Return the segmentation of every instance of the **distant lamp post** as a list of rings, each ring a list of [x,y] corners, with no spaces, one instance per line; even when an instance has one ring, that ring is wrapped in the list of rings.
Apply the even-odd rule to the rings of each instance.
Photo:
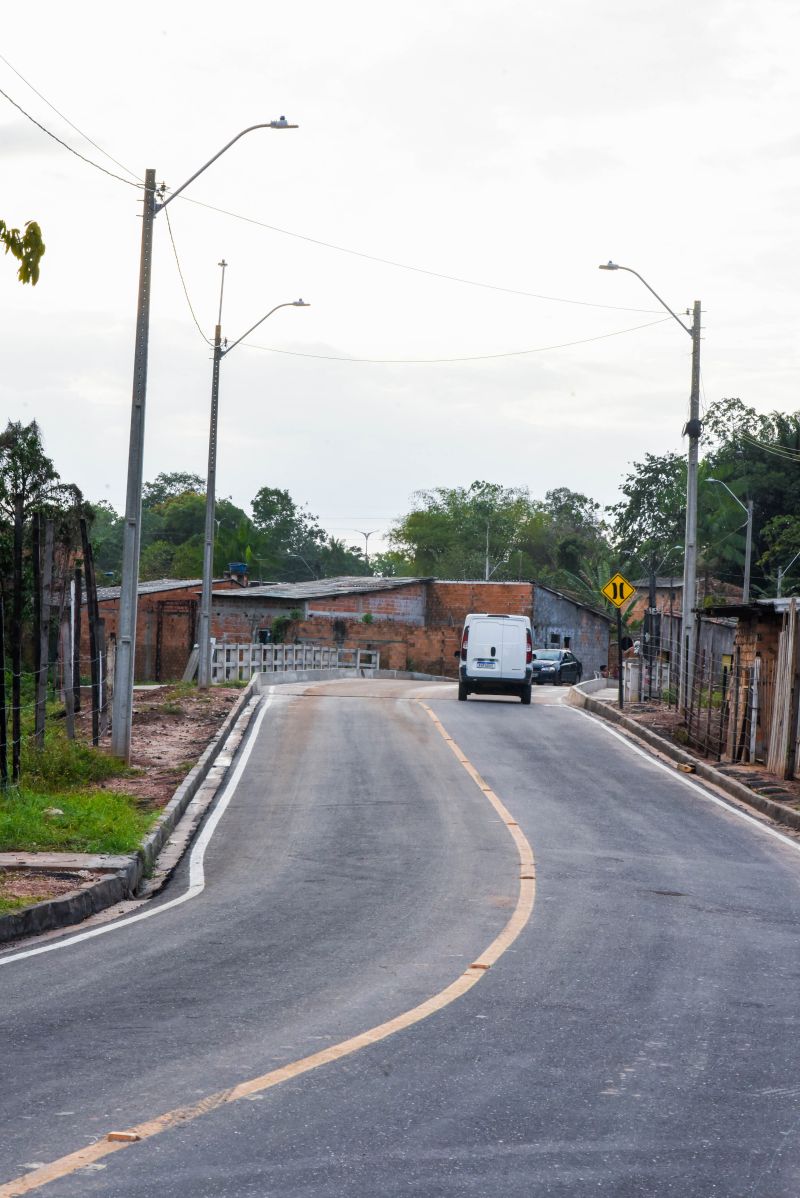
[[[317,575],[313,568],[309,564],[303,556],[297,553],[288,553],[287,556],[302,561],[304,565],[313,579],[317,580]]]
[[[149,316],[152,268],[152,241],[155,216],[244,135],[257,129],[296,129],[282,115],[278,120],[257,124],[241,131],[165,200],[161,187],[157,203],[156,171],[148,167],[145,174],[132,399],[121,583],[112,719],[112,753],[126,762],[130,760],[140,545],[146,391],[149,341]]]
[[[778,567],[777,578],[777,596],[778,598],[782,597],[782,587],[783,579],[788,571],[794,563],[800,556],[800,551],[797,552],[785,568]]]
[[[622,270],[634,275],[692,339],[692,359],[689,419],[683,430],[688,436],[686,511],[681,638],[683,651],[686,655],[685,666],[681,671],[680,706],[685,707],[692,686],[695,652],[695,634],[694,607],[696,600],[697,534],[697,499],[699,440],[702,427],[699,412],[700,378],[701,305],[699,300],[693,303],[691,327],[680,318],[636,270],[610,261],[600,265],[599,269],[613,271]]]
[[[370,536],[374,535],[380,530],[372,530],[366,531],[354,529],[354,531],[365,538],[365,561],[368,568],[369,566],[368,543]]]
[[[212,374],[211,406],[206,500],[203,575],[199,629],[198,686],[201,690],[209,687],[211,675],[211,640],[210,636],[215,517],[215,498],[218,421],[219,369],[221,361],[239,344],[276,311],[289,306],[306,307],[311,306],[301,299],[276,305],[228,347],[222,347],[221,328],[222,302],[226,264],[224,260],[219,263],[222,271],[218,322],[215,329]]]
[[[753,509],[753,500],[748,500],[747,504],[743,503],[723,480],[709,477],[706,481],[713,484],[721,485],[746,513],[746,543],[743,588],[743,603],[749,603],[752,544]]]

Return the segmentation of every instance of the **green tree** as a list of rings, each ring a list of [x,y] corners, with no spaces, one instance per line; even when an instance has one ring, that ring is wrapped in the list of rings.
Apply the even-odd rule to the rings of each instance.
[[[316,573],[315,564],[319,565],[319,554],[326,541],[325,534],[311,514],[296,504],[287,490],[262,486],[252,501],[252,521],[256,535],[256,543],[253,547],[253,555],[261,564],[261,572],[279,580],[294,580],[309,576],[309,571],[304,567],[303,558],[309,563],[311,570]]]
[[[317,561],[321,570],[321,577],[354,576],[372,575],[372,571],[366,562],[362,551],[357,547],[346,545],[344,541],[331,537],[317,550]]]
[[[21,283],[35,286],[39,278],[41,259],[46,251],[39,225],[34,221],[26,222],[23,233],[17,228],[11,228],[0,218],[0,242],[5,248],[5,254],[10,253],[19,263],[17,277]]]
[[[533,512],[527,489],[508,488],[478,479],[468,487],[438,488],[416,492],[413,497],[416,506],[392,528],[389,537],[391,547],[412,563],[413,574],[457,578],[481,578],[485,576],[488,545],[489,571],[492,577],[501,577],[514,551],[523,538],[526,524]]]
[[[98,501],[88,506],[87,517],[89,523],[95,566],[98,575],[113,574],[118,582],[121,571],[124,520],[107,501]]]
[[[648,566],[652,558],[658,560],[674,545],[683,543],[685,532],[686,460],[677,454],[654,455],[648,453],[642,462],[633,462],[633,471],[626,476],[621,488],[624,499],[608,509],[613,519],[611,534],[615,548],[619,554]]]
[[[51,459],[45,455],[38,424],[34,421],[27,425],[9,421],[5,430],[0,436],[0,523],[3,539],[10,550],[6,549],[6,559],[10,558],[11,609],[10,634],[12,677],[12,779],[19,778],[21,735],[20,717],[23,616],[26,597],[30,595],[30,584],[24,570],[24,541],[26,523],[35,511],[52,518],[65,514],[66,509],[76,509],[82,504],[82,495],[76,487],[62,483]],[[3,596],[7,593],[9,578],[5,576],[0,579]]]
[[[142,503],[143,509],[156,509],[170,500],[182,496],[188,492],[198,495],[205,496],[206,482],[201,476],[193,473],[179,472],[159,473],[156,479],[144,485],[142,491]]]

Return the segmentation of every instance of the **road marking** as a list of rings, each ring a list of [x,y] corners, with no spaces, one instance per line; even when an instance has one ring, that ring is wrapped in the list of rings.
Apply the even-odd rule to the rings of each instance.
[[[501,932],[468,968],[444,989],[406,1012],[349,1039],[229,1088],[207,1096],[193,1104],[175,1109],[121,1132],[112,1133],[127,1138],[110,1140],[106,1137],[84,1148],[43,1165],[0,1186],[0,1198],[18,1198],[81,1169],[96,1168],[99,1160],[242,1099],[252,1100],[267,1090],[368,1047],[427,1018],[455,1001],[477,984],[520,934],[532,914],[535,895],[535,862],[530,844],[497,795],[489,788],[432,711],[424,702],[419,701],[462,766],[489,801],[508,829],[518,851],[521,877],[515,910]]]
[[[601,717],[596,717],[580,708],[568,706],[568,710],[573,711],[589,720],[596,726],[625,744],[629,749],[669,775],[673,779],[694,790],[707,800],[800,853],[800,843],[730,802],[718,797],[701,784],[693,780],[691,776],[680,772],[661,761],[651,753],[635,744],[630,739],[606,724]]]
[[[60,949],[68,948],[98,936],[118,931],[140,921],[162,914],[198,896],[205,889],[204,856],[216,828],[232,799],[251,754],[262,722],[275,696],[271,687],[253,724],[252,732],[240,755],[239,760],[219,800],[197,839],[190,855],[189,874],[189,883],[186,891],[176,898],[113,922],[30,949],[0,957],[0,966],[6,965]]]

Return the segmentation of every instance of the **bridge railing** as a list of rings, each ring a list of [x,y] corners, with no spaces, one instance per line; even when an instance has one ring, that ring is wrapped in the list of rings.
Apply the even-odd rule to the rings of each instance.
[[[304,644],[242,644],[218,643],[213,646],[211,676],[212,684],[234,681],[248,681],[256,673],[272,674],[344,670],[380,669],[380,654],[377,650],[350,649]]]

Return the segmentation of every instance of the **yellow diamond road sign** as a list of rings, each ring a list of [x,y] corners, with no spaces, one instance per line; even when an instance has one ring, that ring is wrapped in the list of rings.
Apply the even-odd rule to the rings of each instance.
[[[618,609],[635,593],[635,587],[626,579],[621,574],[616,573],[607,583],[602,589],[602,594],[614,604]]]

